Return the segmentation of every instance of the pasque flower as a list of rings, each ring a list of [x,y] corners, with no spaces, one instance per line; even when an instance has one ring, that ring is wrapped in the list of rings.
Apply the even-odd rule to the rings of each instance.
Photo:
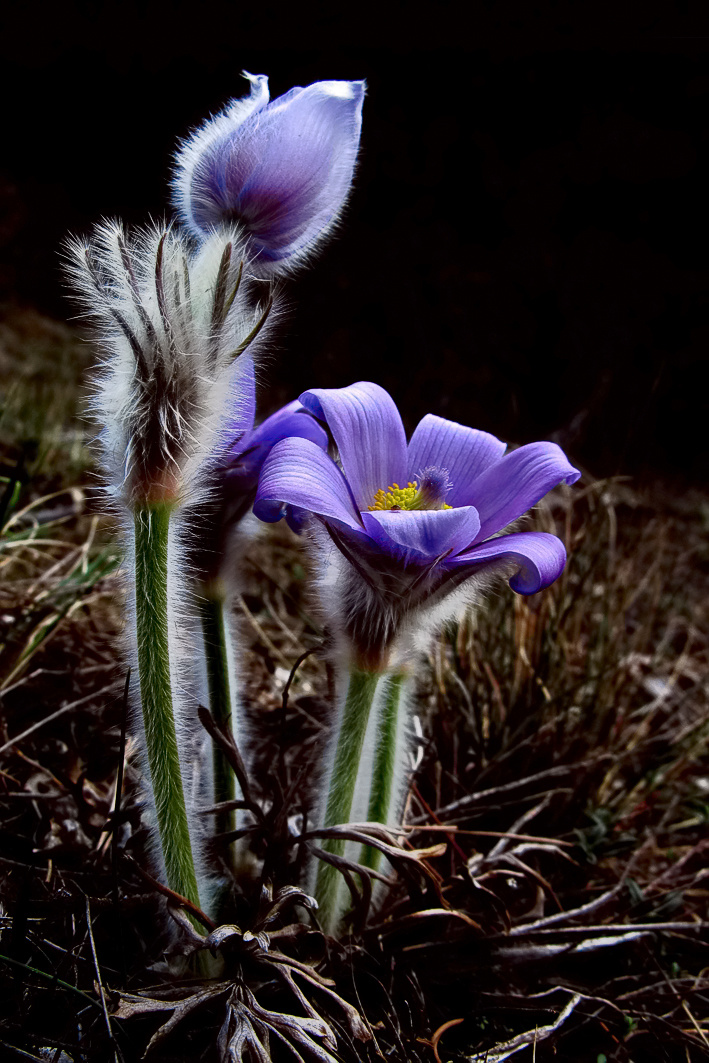
[[[506,453],[506,445],[492,435],[429,414],[418,424],[408,445],[399,412],[390,396],[378,385],[363,381],[342,389],[312,389],[299,397],[304,407],[328,425],[339,452],[341,468],[319,448],[305,439],[287,439],[275,446],[264,464],[253,512],[264,521],[278,520],[284,505],[298,506],[319,521],[350,565],[350,592],[343,597],[344,631],[363,661],[386,660],[387,650],[403,620],[423,607],[437,605],[454,589],[477,574],[495,569],[512,570],[510,585],[521,594],[533,594],[556,580],[565,565],[565,547],[554,534],[528,531],[499,534],[561,482],[573,483],[580,475],[554,442],[536,442]]]
[[[130,517],[126,528],[134,575],[131,621],[141,712],[136,723],[145,756],[164,877],[169,888],[199,906],[205,880],[198,862],[200,842],[194,819],[188,816],[185,781],[190,776],[196,736],[196,708],[187,695],[194,665],[184,637],[187,604],[184,540],[186,505],[203,499],[203,470],[213,462],[224,417],[233,415],[240,402],[239,382],[270,308],[258,309],[244,270],[245,247],[232,227],[213,232],[197,249],[177,228],[158,226],[129,236],[119,223],[103,223],[89,242],[73,241],[69,247],[71,281],[94,322],[104,365],[96,383],[94,410],[101,425],[105,464],[115,499],[123,504]]]
[[[323,448],[328,446],[328,435],[308,411],[297,401],[289,403],[255,427],[256,403],[255,365],[251,359],[245,365],[239,380],[233,416],[226,420],[216,452],[217,457],[207,476],[207,494],[212,506],[197,505],[190,515],[191,537],[190,569],[195,579],[195,606],[201,620],[206,668],[207,697],[214,719],[231,730],[245,755],[246,734],[238,683],[233,666],[233,646],[239,643],[231,606],[240,589],[241,566],[239,546],[244,544],[238,533],[240,523],[251,510],[262,465],[274,444],[285,437],[300,436]],[[216,746],[212,758],[213,797],[216,804],[232,804],[238,796],[232,769]],[[215,826],[219,834],[230,835],[238,826],[237,813],[231,809],[217,815]],[[285,515],[292,528],[297,526],[298,515],[288,510]]]
[[[411,670],[421,636],[460,607],[458,588],[466,589],[479,574],[502,569],[517,592],[531,594],[549,585],[565,567],[565,549],[557,536],[538,532],[500,533],[561,482],[573,482],[580,476],[555,443],[533,443],[506,454],[506,445],[493,436],[429,414],[422,419],[408,444],[400,416],[391,397],[377,384],[361,382],[342,389],[313,389],[299,396],[304,407],[328,425],[338,449],[340,465],[307,439],[287,438],[273,447],[262,469],[253,513],[264,521],[278,521],[284,506],[293,506],[310,513],[324,571],[320,581],[322,606],[332,637],[338,699],[330,731],[320,801],[312,816],[317,826],[329,829],[353,820],[394,824],[400,807],[407,770],[407,720]],[[348,903],[348,894],[334,865],[345,858],[353,869],[378,866],[381,855],[370,846],[357,847],[334,834],[324,844],[313,882],[322,928],[336,934]]]
[[[174,201],[181,221],[192,234],[201,239],[216,226],[236,223],[245,231],[256,266],[266,273],[288,271],[309,255],[336,224],[350,188],[360,137],[364,82],[321,81],[304,88],[296,87],[270,103],[267,76],[244,74],[251,83],[250,96],[230,103],[223,112],[205,122],[178,150],[173,181]]]

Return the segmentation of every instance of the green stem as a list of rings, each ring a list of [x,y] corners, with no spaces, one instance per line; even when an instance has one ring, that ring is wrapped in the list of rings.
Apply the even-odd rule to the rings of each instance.
[[[229,674],[226,625],[225,620],[225,598],[218,593],[211,593],[209,588],[203,588],[203,596],[199,601],[199,606],[204,642],[210,709],[216,723],[231,730],[232,726],[232,700]],[[213,751],[213,796],[215,804],[235,800],[236,790],[234,773],[222,750],[215,743]],[[217,834],[236,830],[236,812],[232,810],[218,815],[215,821]]]
[[[137,649],[141,700],[148,761],[155,804],[158,831],[168,887],[200,907],[200,903],[185,803],[173,705],[168,630],[168,536],[172,505],[163,502],[137,504],[134,512]]]
[[[372,705],[381,675],[354,669],[350,674],[330,782],[323,827],[328,827],[349,822],[366,731]],[[346,907],[340,902],[343,886],[341,875],[333,866],[321,861],[318,868],[315,892],[319,907],[319,921],[327,933],[334,933]],[[345,840],[328,838],[323,845],[324,850],[336,856],[343,856],[345,849]]]
[[[402,674],[395,674],[390,677],[382,707],[373,768],[369,804],[367,817],[368,821],[387,825],[390,817],[397,757],[397,739],[399,710],[402,688],[406,677]],[[362,846],[359,861],[362,865],[378,871],[382,855],[379,849],[369,846]]]

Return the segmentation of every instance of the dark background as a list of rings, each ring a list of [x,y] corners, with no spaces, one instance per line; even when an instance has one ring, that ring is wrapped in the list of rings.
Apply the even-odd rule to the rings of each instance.
[[[301,8],[240,10],[237,6],[46,4],[14,10],[0,45],[4,81],[3,156],[0,166],[0,300],[66,319],[73,313],[62,284],[58,250],[67,231],[86,233],[100,216],[118,216],[135,225],[168,211],[167,178],[175,140],[231,98],[247,92],[239,70],[270,74],[272,95],[324,78],[368,79],[357,181],[340,232],[310,270],[288,284],[289,314],[280,329],[263,396],[264,410],[310,386],[340,386],[372,378],[392,392],[410,429],[429,410],[515,441],[554,437],[594,474],[670,478],[679,488],[707,480],[709,293],[709,38],[653,30],[650,8],[633,41],[595,40],[528,12],[523,22],[509,7],[510,27],[492,42],[471,32],[457,5],[443,7],[432,25],[397,22],[397,5],[367,12],[352,7],[314,20]]]

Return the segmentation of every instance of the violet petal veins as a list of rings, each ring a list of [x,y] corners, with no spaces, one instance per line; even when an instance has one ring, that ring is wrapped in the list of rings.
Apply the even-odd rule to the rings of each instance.
[[[173,183],[174,203],[183,224],[198,240],[223,223],[240,225],[250,244],[255,267],[265,273],[289,271],[310,255],[335,226],[350,190],[360,138],[365,82],[321,81],[304,88],[296,87],[270,103],[266,76],[245,74],[252,84],[249,98],[233,101],[222,113],[206,122],[178,149]]]
[[[350,487],[341,470],[316,444],[301,438],[290,438],[277,443],[263,465],[254,508],[255,515],[265,522],[275,522],[281,518],[284,505],[293,505],[339,526],[344,526],[356,534],[366,536]]]
[[[378,385],[370,382],[360,382],[343,389],[312,389],[301,395],[300,400],[314,416],[326,422],[337,446],[344,473],[359,509],[366,509],[377,491],[391,483],[405,481],[407,469],[407,450],[405,433],[397,407],[386,391]]]
[[[402,421],[390,396],[376,384],[360,383],[341,389],[315,389],[300,396],[304,407],[327,422],[338,447],[342,470],[319,449],[293,438],[276,445],[265,463],[255,506],[256,515],[264,520],[273,520],[279,504],[294,504],[309,510],[316,519],[344,524],[369,540],[370,548],[411,564],[438,561],[445,567],[459,566],[467,558],[497,558],[499,550],[474,555],[474,548],[505,529],[560,482],[574,483],[580,476],[554,442],[531,443],[504,456],[505,445],[491,436],[432,416],[423,419],[407,449]],[[419,507],[415,501],[422,470],[444,467],[451,485],[442,508]],[[522,558],[526,541],[533,545],[541,533],[522,533],[516,537],[515,552]],[[387,493],[392,486],[400,491],[402,498],[378,503],[378,493]],[[549,581],[550,569],[544,567],[544,584]]]
[[[402,421],[391,397],[376,384],[361,382],[342,389],[314,389],[299,396],[305,408],[328,424],[338,449],[341,468],[319,448],[305,439],[288,439],[275,445],[264,464],[254,507],[256,516],[265,521],[278,520],[285,504],[309,511],[348,561],[349,578],[359,582],[360,590],[349,595],[343,629],[368,659],[394,638],[403,619],[439,602],[468,579],[484,571],[506,570],[514,591],[532,594],[551,584],[563,570],[566,554],[558,537],[537,531],[500,535],[556,485],[575,482],[581,476],[554,442],[531,443],[505,455],[505,444],[490,435],[429,415],[421,421],[407,447]]]

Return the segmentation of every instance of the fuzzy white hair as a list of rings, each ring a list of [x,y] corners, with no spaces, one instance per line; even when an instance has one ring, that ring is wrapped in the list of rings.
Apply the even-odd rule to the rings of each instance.
[[[213,145],[230,136],[252,113],[263,109],[269,102],[268,76],[251,74],[244,70],[241,75],[250,82],[250,96],[233,100],[216,115],[212,115],[187,137],[179,142],[174,158],[174,172],[171,182],[174,205],[187,228],[195,238],[201,239],[204,234],[194,221],[192,215],[191,192],[195,170]]]
[[[396,671],[408,669],[428,647],[431,637],[446,624],[462,616],[466,609],[476,604],[482,593],[498,579],[515,571],[515,564],[503,561],[475,572],[468,569],[447,569],[436,562],[424,567],[387,557],[374,549],[367,555],[360,544],[350,545],[346,532],[313,519],[308,527],[312,547],[317,557],[315,569],[318,574],[317,590],[322,613],[333,640],[333,650],[338,668],[360,667]]]
[[[312,817],[313,825],[320,828],[324,823],[326,796],[330,793],[341,729],[349,674],[357,667],[380,673],[381,677],[370,710],[360,758],[349,821],[355,823],[368,819],[372,772],[383,724],[383,715],[388,686],[396,674],[403,679],[397,714],[393,761],[394,769],[386,826],[394,829],[400,822],[406,790],[411,774],[408,753],[412,746],[413,677],[418,660],[428,648],[433,635],[477,603],[486,589],[502,575],[510,575],[516,566],[506,563],[474,573],[447,571],[435,563],[426,568],[395,561],[373,550],[368,556],[360,546],[350,549],[346,534],[315,519],[308,526],[311,546],[316,557],[317,589],[320,609],[330,640],[329,650],[336,674],[336,702],[330,731],[322,757],[322,770]],[[345,858],[357,860],[360,846],[348,841],[344,851]],[[308,885],[314,889],[318,862],[314,860],[308,872]],[[374,902],[381,894],[380,884],[374,884]],[[338,896],[344,895],[344,882],[338,882]]]
[[[247,360],[252,358],[256,339],[272,305],[258,306],[254,297],[252,281],[245,268],[245,250],[237,229],[214,231],[198,249],[176,228],[159,224],[129,237],[118,222],[103,222],[89,241],[71,240],[68,246],[68,277],[94,327],[102,367],[94,383],[92,411],[101,428],[104,462],[111,484],[129,506],[152,491],[172,483],[177,491],[194,488],[203,461],[214,459],[229,441],[223,434],[224,423],[234,423],[239,413],[239,380]]]

